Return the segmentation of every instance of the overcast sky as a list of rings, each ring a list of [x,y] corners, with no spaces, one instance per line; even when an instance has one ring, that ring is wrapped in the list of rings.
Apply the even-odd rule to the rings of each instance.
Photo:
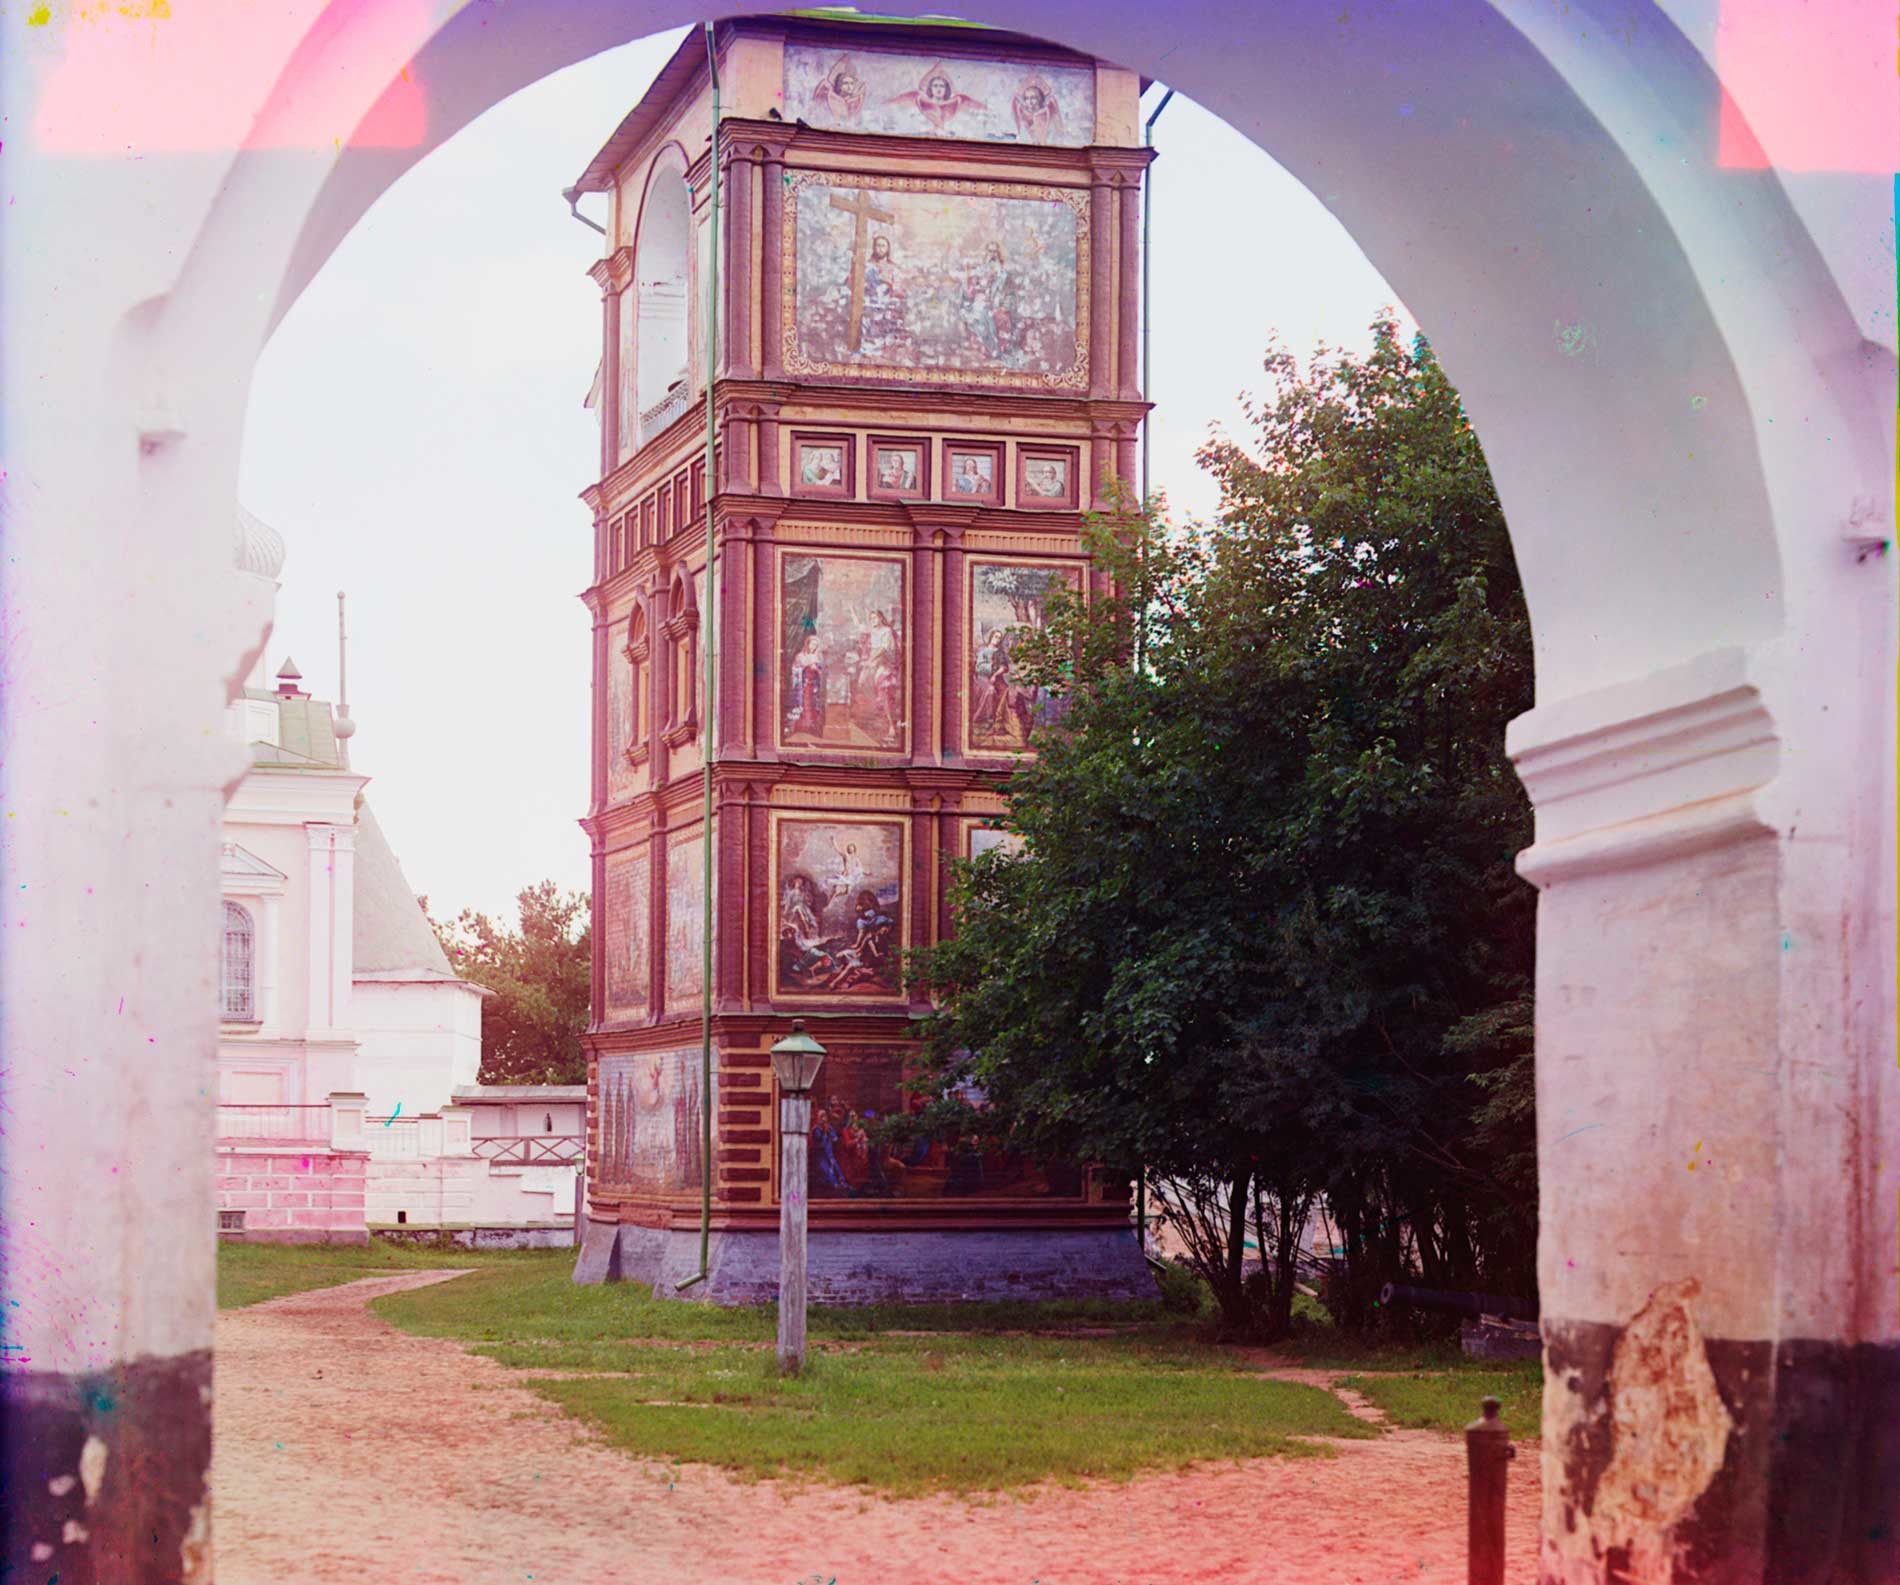
[[[514,893],[543,878],[585,887],[589,728],[589,623],[579,597],[591,574],[591,525],[578,492],[596,476],[596,421],[582,404],[599,356],[600,295],[586,273],[601,239],[571,219],[560,196],[673,52],[678,33],[620,48],[542,81],[494,109],[411,170],[364,217],[288,315],[261,359],[251,399],[239,495],[289,543],[267,669],[294,656],[313,694],[336,696],[336,590],[349,592],[352,757],[410,882],[440,917],[468,906],[512,916]],[[1261,389],[1260,354],[1274,332],[1302,354],[1318,340],[1357,346],[1391,290],[1319,202],[1259,150],[1179,95],[1157,124],[1153,228],[1153,480],[1179,511],[1211,515],[1218,497],[1193,455],[1213,425],[1240,428],[1239,393]]]

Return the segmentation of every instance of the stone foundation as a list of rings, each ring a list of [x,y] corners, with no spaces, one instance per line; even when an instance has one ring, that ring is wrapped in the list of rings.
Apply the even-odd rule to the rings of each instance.
[[[366,1153],[278,1146],[261,1150],[220,1148],[217,1152],[217,1210],[243,1212],[242,1230],[220,1230],[221,1238],[290,1243],[318,1242],[367,1243],[365,1181],[369,1161]]]
[[[809,1297],[813,1304],[847,1305],[1015,1300],[1151,1300],[1157,1291],[1130,1227],[1105,1229],[998,1231],[813,1232],[808,1248]],[[589,1222],[573,1277],[578,1284],[630,1280],[652,1284],[656,1295],[731,1305],[772,1302],[778,1297],[779,1251],[776,1231],[714,1232],[710,1242],[708,1280],[678,1294],[676,1285],[698,1272],[698,1230],[667,1230]]]

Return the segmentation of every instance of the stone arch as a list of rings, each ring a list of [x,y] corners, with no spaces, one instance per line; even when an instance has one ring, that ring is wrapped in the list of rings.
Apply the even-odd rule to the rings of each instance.
[[[687,155],[678,143],[671,143],[659,152],[649,170],[631,232],[633,253],[631,304],[634,318],[630,340],[635,367],[623,375],[623,394],[632,394],[632,446],[622,450],[636,449],[683,412],[691,391],[694,347],[692,218]]]
[[[1142,10],[1017,0],[1003,21],[1167,79],[1262,146],[1325,200],[1430,333],[1484,440],[1511,526],[1536,633],[1539,705],[1511,740],[1538,809],[1540,1107],[1546,1152],[1543,1269],[1546,1333],[1563,1388],[1547,1399],[1545,1573],[1596,1582],[1634,1541],[1592,1507],[1620,1337],[1666,1287],[1744,1430],[1685,1543],[1677,1579],[1759,1577],[1817,1536],[1839,1537],[1839,1578],[1890,1578],[1898,1524],[1889,1510],[1900,1352],[1884,1282],[1895,1235],[1893,1008],[1893,610],[1892,345],[1868,340],[1880,313],[1843,288],[1773,166],[1723,166],[1714,132],[1726,91],[1679,5],[1454,0],[1375,7],[1178,0],[1162,33]],[[57,371],[30,386],[9,375],[11,605],[33,612],[39,661],[74,679],[69,707],[8,690],[6,727],[21,840],[4,862],[38,882],[86,851],[119,855],[92,899],[5,936],[5,975],[21,987],[112,982],[126,962],[143,964],[135,1009],[153,1059],[95,1064],[55,1095],[16,1094],[16,1134],[52,1138],[79,1124],[126,1168],[109,1188],[77,1177],[30,1202],[37,1238],[102,1258],[50,1265],[45,1313],[93,1315],[150,1388],[110,1434],[150,1437],[147,1484],[90,1514],[97,1555],[133,1536],[187,1549],[202,1499],[209,1245],[164,1234],[211,1206],[206,1127],[190,1076],[213,1034],[204,1001],[215,948],[182,922],[208,916],[218,800],[234,762],[206,731],[247,635],[226,533],[251,365],[274,324],[369,204],[440,141],[524,84],[633,37],[690,20],[672,0],[573,0],[559,8],[328,2],[256,16],[218,90],[250,126],[241,146],[63,160],[44,151],[59,116],[22,103],[24,195],[68,214],[136,214],[129,242],[68,278],[51,255],[9,253],[10,283],[44,311],[11,322],[10,368]],[[7,1062],[77,1045],[117,1054],[132,1023],[27,994],[0,1033]],[[90,1435],[80,1402],[37,1387],[17,1430],[50,1446]],[[48,1377],[77,1382],[99,1363],[29,1318],[21,1331]],[[1676,1137],[1732,1140],[1733,1180],[1683,1173]],[[173,595],[162,612],[134,594],[158,576]],[[137,87],[176,92],[162,58]]]

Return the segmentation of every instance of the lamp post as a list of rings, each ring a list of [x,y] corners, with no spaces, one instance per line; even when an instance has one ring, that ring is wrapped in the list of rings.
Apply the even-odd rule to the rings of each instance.
[[[770,1057],[780,1096],[780,1241],[781,1263],[778,1323],[778,1360],[782,1373],[797,1374],[804,1364],[806,1333],[808,1190],[808,1145],[811,1091],[825,1053],[823,1047],[805,1031],[803,1020],[794,1020],[791,1034],[773,1045]]]

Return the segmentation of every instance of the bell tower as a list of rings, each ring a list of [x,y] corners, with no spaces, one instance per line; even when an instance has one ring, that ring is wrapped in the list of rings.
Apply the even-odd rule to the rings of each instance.
[[[810,1274],[818,1300],[1147,1293],[1123,1183],[1071,1164],[877,1139],[879,1121],[911,1104],[901,1086],[924,1005],[904,983],[903,954],[950,931],[946,864],[1008,839],[993,823],[1050,702],[1018,675],[1011,652],[1057,589],[1094,589],[1079,522],[1132,467],[1145,405],[1138,383],[1139,79],[1121,68],[1013,34],[977,28],[753,17],[717,27],[718,137],[705,36],[692,34],[570,190],[609,195],[608,251],[591,269],[603,298],[600,477],[583,492],[594,514],[592,838],[595,960],[589,1055],[588,1221],[576,1280],[649,1279],[663,1292],[698,1273],[703,1191],[710,1187],[710,1261],[697,1295],[732,1301],[772,1297],[778,1273],[775,1108],[768,1050],[799,1015],[827,1050],[813,1099]],[[702,1009],[710,1001],[711,1060],[702,1055]],[[708,381],[715,443],[707,469]],[[704,645],[717,661],[708,698]]]

